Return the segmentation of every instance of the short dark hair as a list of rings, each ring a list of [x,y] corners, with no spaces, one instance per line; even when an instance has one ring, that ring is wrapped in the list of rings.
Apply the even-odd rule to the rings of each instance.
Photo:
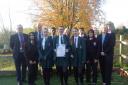
[[[78,28],[76,27],[72,28],[78,31]]]
[[[84,28],[82,27],[78,29],[80,29],[80,30],[84,31]]]
[[[55,31],[57,29],[55,27],[51,27],[51,29]]]

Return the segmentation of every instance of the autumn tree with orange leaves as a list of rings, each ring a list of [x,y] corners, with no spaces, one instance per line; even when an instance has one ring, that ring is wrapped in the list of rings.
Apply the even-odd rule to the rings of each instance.
[[[46,26],[55,26],[53,27],[63,26],[67,28],[79,27],[83,27],[87,29],[91,27],[92,22],[97,21],[99,21],[99,16],[101,16],[101,12],[102,12],[100,8],[101,4],[102,4],[103,0],[34,0],[35,4],[36,4],[40,11],[38,16],[36,16],[35,21],[35,22],[39,22]]]

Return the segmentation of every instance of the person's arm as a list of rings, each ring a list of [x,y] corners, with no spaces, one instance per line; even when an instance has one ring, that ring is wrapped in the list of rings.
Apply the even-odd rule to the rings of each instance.
[[[83,53],[82,51],[83,54],[82,59],[82,63],[86,63],[86,56],[87,58],[86,53],[86,49],[87,51],[86,46],[86,39],[85,41],[82,37],[81,40],[81,41],[83,48],[82,46],[83,50],[82,49]]]
[[[10,48],[13,49],[14,45],[14,41],[15,43],[14,39],[14,35],[13,34],[10,38]]]
[[[57,36],[56,35],[53,39],[53,60],[55,63],[56,59],[56,45],[57,41],[56,40]]]
[[[47,52],[44,57],[46,59],[49,54],[51,54],[51,53],[53,50],[53,42],[51,37],[49,37],[49,43],[50,45]]]
[[[114,49],[115,42],[115,38],[113,37],[111,36],[113,35],[108,35],[108,42],[106,47],[104,51],[106,55],[107,54],[111,53],[112,49]]]

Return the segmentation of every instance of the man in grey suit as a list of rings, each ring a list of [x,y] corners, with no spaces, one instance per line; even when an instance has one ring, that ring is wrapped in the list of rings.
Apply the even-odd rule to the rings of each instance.
[[[17,79],[18,84],[16,85],[23,85],[23,82],[26,81],[26,60],[25,55],[26,57],[26,51],[28,39],[28,36],[27,35],[23,33],[23,26],[21,25],[17,25],[17,33],[11,36],[10,39],[10,47],[13,51],[13,56],[16,69],[16,73]]]

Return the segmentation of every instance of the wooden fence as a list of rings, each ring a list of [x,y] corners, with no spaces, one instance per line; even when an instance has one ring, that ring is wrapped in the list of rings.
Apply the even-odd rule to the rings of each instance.
[[[118,42],[119,42],[119,64],[122,65],[122,59],[128,60],[128,55],[126,54],[121,53],[124,51],[122,51],[123,47],[123,46],[127,46],[125,47],[128,48],[128,42],[124,41],[123,39],[123,35],[120,35],[120,38]],[[128,53],[128,50],[127,51]]]

